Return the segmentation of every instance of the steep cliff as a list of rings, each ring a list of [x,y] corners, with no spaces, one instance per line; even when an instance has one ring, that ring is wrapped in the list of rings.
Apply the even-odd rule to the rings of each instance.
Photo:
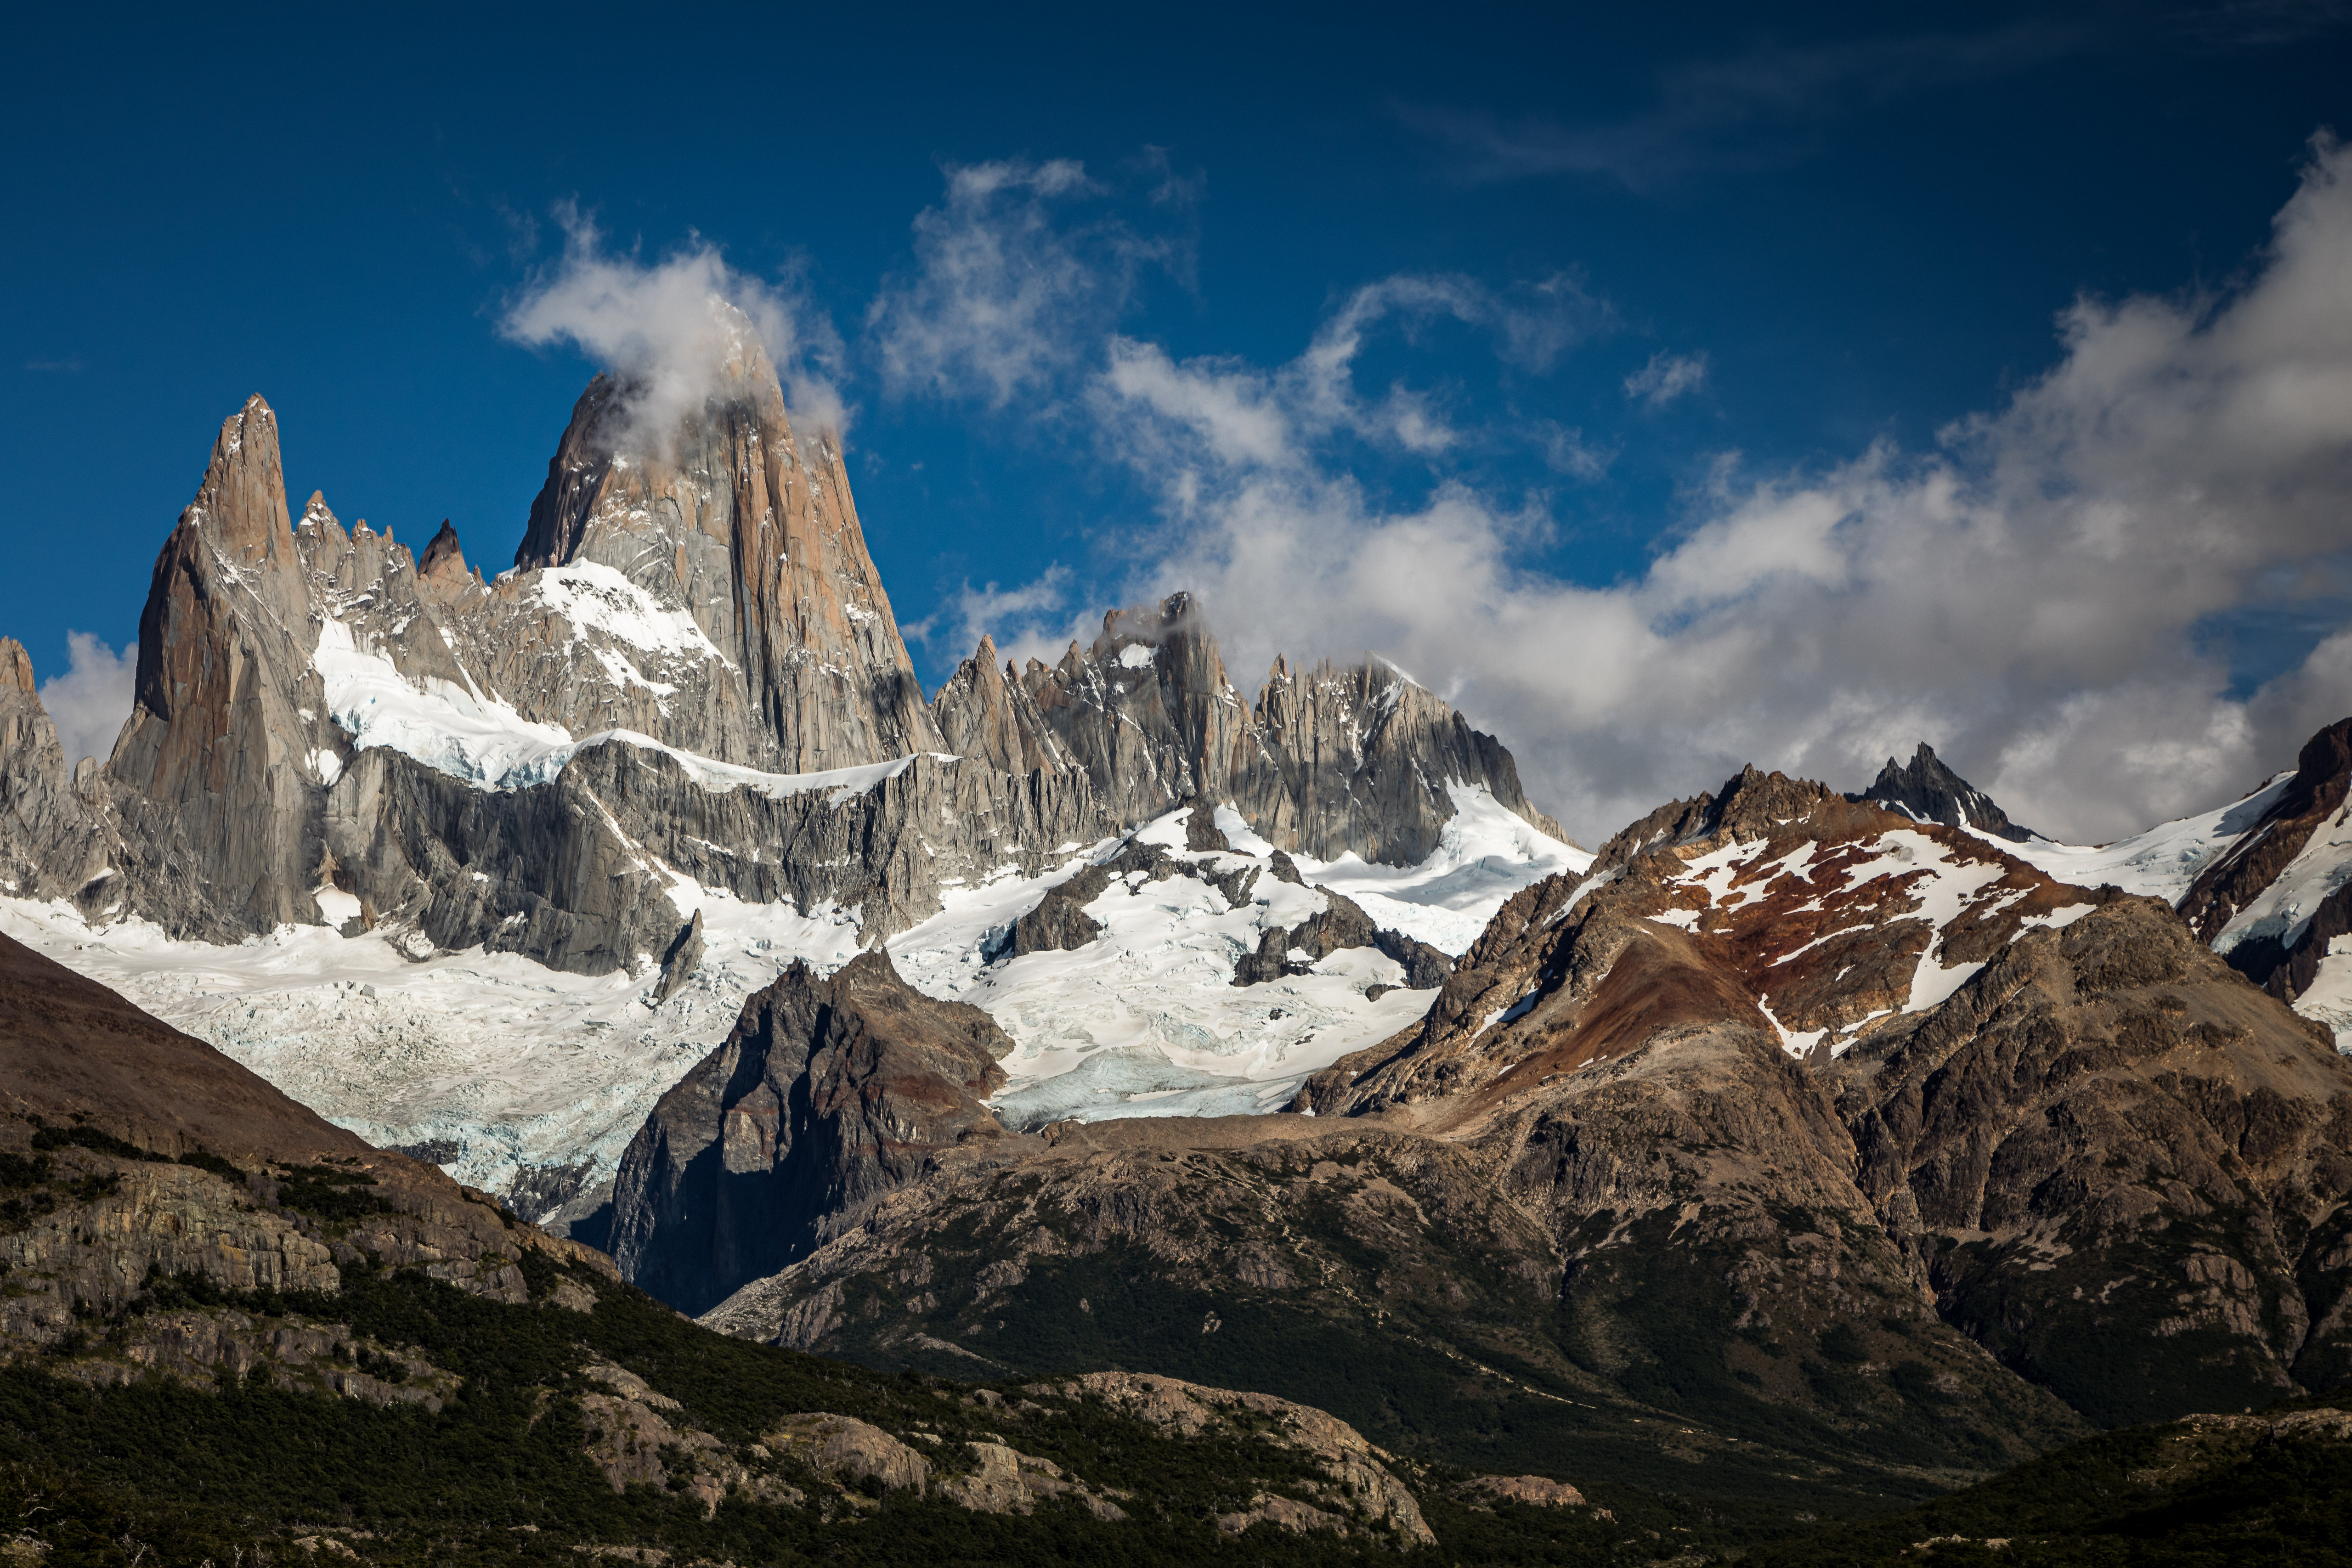
[[[723,700],[732,710],[716,745],[696,747],[723,759],[793,773],[844,768],[938,747],[937,736],[857,518],[835,437],[824,433],[804,444],[790,426],[776,374],[748,319],[714,300],[715,329],[724,342],[707,394],[672,429],[642,429],[643,387],[601,375],[580,398],[533,507],[514,562],[519,570],[595,565],[614,570],[666,611],[686,613],[730,670]]]
[[[664,1096],[621,1162],[610,1228],[612,1253],[631,1280],[688,1312],[709,1308],[740,1281],[774,1272],[857,1218],[877,1199],[929,1174],[945,1149],[1004,1136],[995,1119],[979,1102],[1005,1082],[996,1062],[1013,1044],[979,1008],[926,998],[899,980],[885,951],[873,951],[822,979],[800,963],[750,1001],[729,1040]]]
[[[158,559],[141,622],[134,707],[105,769],[131,866],[121,868],[133,905],[174,934],[223,941],[285,923],[315,923],[320,916],[310,891],[321,883],[323,795],[313,758],[336,747],[321,681],[310,664],[319,636],[287,509],[276,415],[257,395],[224,423],[199,488]]]
[[[1182,592],[1153,606],[1111,612],[1091,646],[1073,644],[1051,669],[1034,660],[1015,679],[993,680],[992,643],[941,691],[932,711],[942,732],[975,738],[991,756],[1085,770],[1109,820],[1131,826],[1191,800],[1234,806],[1250,827],[1278,848],[1328,860],[1351,852],[1373,862],[1408,866],[1429,857],[1456,810],[1454,789],[1482,789],[1543,833],[1559,839],[1561,830],[1526,799],[1509,753],[1417,684],[1370,655],[1360,666],[1319,665],[1297,674],[1278,659],[1254,706],[1232,685],[1200,603]]]
[[[0,638],[0,893],[20,897],[88,899],[85,914],[99,914],[109,900],[110,846],[99,818],[84,797],[95,779],[95,768],[78,772],[64,754],[54,724],[38,698],[33,665],[23,646],[11,639]]]

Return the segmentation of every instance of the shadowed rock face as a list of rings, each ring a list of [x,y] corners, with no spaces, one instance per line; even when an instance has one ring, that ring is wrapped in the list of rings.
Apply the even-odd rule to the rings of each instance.
[[[2335,1385],[2352,1374],[2352,1075],[2325,1031],[2246,984],[2158,902],[2126,897],[2063,928],[2023,936],[1933,1014],[1866,1040],[1836,1066],[1840,1111],[1857,1140],[1857,1175],[1895,1239],[1927,1263],[1945,1314],[2000,1357],[2106,1426]]]
[[[38,700],[33,666],[24,648],[13,639],[0,638],[0,892],[16,897],[88,899],[85,914],[97,914],[108,897],[109,841],[76,784],[71,762],[65,756],[54,725]]]
[[[173,934],[224,940],[285,923],[316,923],[320,916],[310,892],[322,879],[322,800],[310,758],[336,748],[321,682],[310,664],[318,642],[301,563],[288,518],[276,415],[257,395],[223,424],[201,485],[158,559],[141,622],[134,707],[106,768],[131,866],[123,867],[124,890]]]
[[[2316,828],[2344,807],[2352,780],[2352,717],[2322,730],[2303,747],[2288,787],[2243,836],[2203,872],[2179,903],[2179,911],[2201,941],[2211,942],[2239,912],[2252,903],[2303,850]]]
[[[2324,728],[2305,746],[2285,787],[2242,835],[2202,873],[2178,905],[2201,940],[2214,944],[2235,920],[2282,881],[2309,885],[2315,901],[2299,909],[2279,910],[2223,944],[2231,965],[2282,999],[2292,1001],[2312,987],[2334,939],[2352,933],[2352,890],[2343,862],[2343,817],[2352,780],[2352,718]]]
[[[1013,1043],[979,1008],[925,998],[898,978],[885,951],[874,950],[821,980],[802,962],[750,1000],[730,1039],[663,1098],[622,1159],[615,1186],[610,1249],[628,1277],[683,1310],[702,1312],[744,1281],[776,1271],[851,1222],[882,1196],[926,1176],[948,1150],[1007,1135],[980,1102],[1006,1081],[997,1063]]]
[[[2011,821],[1999,806],[1945,765],[1927,744],[1921,741],[1911,763],[1906,766],[1890,758],[1871,788],[1848,799],[1902,811],[1922,821],[1933,821],[1954,827],[1968,826],[2021,843],[2034,837],[2031,831]]]

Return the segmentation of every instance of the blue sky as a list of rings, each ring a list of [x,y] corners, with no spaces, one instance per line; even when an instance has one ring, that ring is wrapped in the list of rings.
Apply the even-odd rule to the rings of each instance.
[[[1659,596],[1764,536],[1802,555],[1806,504],[1844,507],[1838,539],[1933,508],[1937,466],[1952,464],[1974,509],[1919,526],[1985,536],[2021,496],[2113,482],[2136,529],[2161,531],[2129,452],[2084,449],[2094,375],[2080,349],[2128,332],[2059,319],[2079,299],[2175,309],[2174,365],[2209,362],[2215,323],[2283,270],[2273,223],[2335,168],[2315,134],[2352,123],[2352,14],[2334,4],[2052,7],[1585,8],[1051,8],[780,14],[772,7],[318,16],[257,9],[136,19],[47,10],[16,30],[23,75],[7,100],[0,435],[14,481],[0,621],[56,676],[77,631],[118,647],[133,636],[150,568],[224,416],[257,390],[279,411],[291,486],[419,544],[448,516],[478,563],[509,559],[572,399],[594,366],[571,340],[528,347],[501,323],[565,276],[566,222],[623,266],[714,256],[733,286],[782,302],[814,353],[803,368],[847,410],[852,478],[870,540],[927,683],[940,682],[979,630],[1042,649],[1120,598],[1198,580],[1247,687],[1270,656],[1387,653],[1514,745],[1545,800],[1588,836],[1748,757],[1839,781],[1923,733],[2026,821],[2109,832],[2244,784],[2312,715],[2352,707],[2315,658],[2344,627],[2343,432],[2328,421],[2287,455],[2289,522],[2238,521],[2225,497],[2192,525],[2265,541],[2199,567],[2229,580],[2202,597],[2117,581],[2115,603],[2042,605],[2030,619],[2116,625],[2038,653],[1960,593],[1957,566],[1948,653],[1909,663],[1943,618],[1867,595],[1846,554],[1835,584],[1801,559]],[[2331,224],[2315,218],[2312,299],[2333,299]],[[2179,482],[2210,496],[2245,464],[2228,455]],[[1335,371],[1301,359],[1354,322]],[[1824,617],[1882,638],[1825,645]],[[1232,447],[1243,413],[1273,446]],[[1382,566],[1336,576],[1318,550]]]

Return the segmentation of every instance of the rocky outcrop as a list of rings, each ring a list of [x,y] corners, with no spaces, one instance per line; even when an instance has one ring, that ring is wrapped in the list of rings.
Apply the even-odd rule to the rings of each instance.
[[[2178,904],[2180,913],[2202,942],[2213,943],[2238,915],[2254,902],[2303,852],[2316,829],[2343,809],[2352,780],[2352,717],[2318,731],[2303,747],[2287,787],[2242,836],[2207,866]]]
[[[2347,826],[2347,789],[2352,789],[2352,718],[2320,730],[2301,750],[2296,768],[2250,826],[2207,866],[2178,904],[2200,937],[2224,954],[2232,967],[2281,999],[2293,1002],[2314,987],[2336,938],[2352,934],[2352,826]]]
[[[591,1362],[583,1375],[613,1391],[580,1394],[576,1402],[588,1438],[584,1456],[617,1494],[625,1494],[633,1484],[681,1493],[700,1504],[708,1520],[730,1494],[763,1505],[797,1507],[807,1500],[804,1493],[778,1478],[741,1464],[718,1437],[691,1424],[679,1402],[653,1389],[639,1375],[612,1363]]]
[[[614,1190],[611,1252],[627,1277],[685,1311],[705,1311],[745,1281],[776,1271],[851,1223],[883,1195],[924,1176],[948,1149],[1006,1135],[981,1101],[1005,1082],[998,1062],[1013,1043],[979,1008],[925,998],[898,978],[885,950],[869,951],[824,979],[798,961],[772,986],[751,999],[730,1039],[663,1098],[622,1159]]]
[[[1348,851],[1386,864],[1414,864],[1429,856],[1456,810],[1449,786],[1482,787],[1539,831],[1559,838],[1559,826],[1527,801],[1509,753],[1424,689],[1379,660],[1296,673],[1278,659],[1254,706],[1233,686],[1198,601],[1181,592],[1154,606],[1111,612],[1091,646],[1072,645],[1054,667],[1034,660],[1015,679],[995,680],[992,643],[943,689],[933,708],[940,730],[983,743],[987,755],[1085,770],[1109,819],[1131,826],[1194,800],[1205,806],[1230,802],[1254,830],[1277,847],[1330,860]]]
[[[1890,1232],[1930,1266],[1944,1312],[2001,1357],[2105,1425],[2126,1425],[2178,1412],[2183,1403],[2258,1402],[2352,1376],[2352,1070],[2320,1030],[2244,983],[2158,902],[2124,898],[2063,928],[2023,936],[1933,1014],[1865,1042],[1838,1064],[1839,1110],[1856,1135],[1857,1176]]]
[[[461,1187],[436,1168],[375,1148],[317,1117],[204,1043],[174,1031],[94,984],[0,936],[0,1259],[11,1285],[0,1305],[0,1354],[73,1343],[84,1319],[125,1312],[161,1280],[197,1278],[221,1291],[334,1294],[350,1269],[410,1268],[492,1301],[529,1299],[514,1257],[528,1247],[570,1261],[596,1256],[515,1223],[485,1196]],[[231,1333],[203,1354],[184,1323],[173,1338],[132,1337],[133,1362],[191,1372],[215,1363],[240,1372],[257,1343]]]
[[[1122,1509],[1086,1486],[1053,1461],[1019,1451],[1002,1442],[972,1441],[963,1445],[970,1467],[946,1476],[938,1483],[938,1495],[976,1512],[1026,1515],[1034,1512],[1039,1502],[1066,1498],[1076,1501],[1099,1519],[1114,1521],[1127,1517]]]
[[[110,898],[109,841],[82,791],[93,776],[87,772],[78,785],[71,760],[65,757],[54,723],[39,701],[33,665],[24,647],[12,639],[0,638],[0,893],[20,897],[81,900],[86,915],[102,912]]]
[[[1505,1477],[1486,1476],[1473,1479],[1459,1489],[1461,1495],[1484,1500],[1506,1500],[1538,1507],[1585,1507],[1584,1495],[1575,1487],[1540,1476]]]
[[[704,397],[670,428],[646,429],[646,387],[600,375],[578,401],[514,559],[519,570],[591,564],[614,571],[667,610],[686,613],[730,670],[719,705],[740,717],[740,747],[695,747],[719,757],[793,774],[852,766],[939,748],[935,730],[856,517],[836,438],[826,432],[803,444],[789,424],[777,376],[750,322],[729,306],[712,302],[716,371]]]
[[[788,1416],[761,1439],[766,1448],[848,1484],[872,1480],[887,1490],[910,1490],[919,1496],[925,1492],[931,1475],[931,1464],[924,1456],[879,1427],[856,1418],[822,1413]]]
[[[1269,1396],[1204,1387],[1169,1377],[1118,1372],[1092,1373],[1044,1387],[1043,1391],[1097,1400],[1161,1431],[1190,1438],[1230,1433],[1298,1453],[1321,1473],[1323,1484],[1307,1483],[1309,1497],[1337,1511],[1328,1513],[1293,1500],[1257,1495],[1247,1509],[1220,1518],[1220,1527],[1237,1533],[1263,1518],[1293,1529],[1330,1528],[1346,1536],[1350,1517],[1419,1545],[1434,1543],[1414,1496],[1387,1467],[1391,1458],[1364,1439],[1354,1427],[1321,1410]],[[1305,1514],[1321,1514],[1310,1525]]]
[[[985,634],[974,654],[962,663],[932,699],[931,714],[946,750],[1008,773],[1024,774],[1039,770],[1060,772],[1076,768],[1046,723],[1032,694],[1008,662],[1001,672],[995,664],[999,655],[992,639]]]
[[[951,878],[975,879],[1009,865],[1034,876],[1061,862],[1064,846],[1092,841],[1100,826],[1083,775],[1006,775],[954,758],[919,754],[877,778],[845,783],[704,778],[667,752],[615,739],[583,748],[551,781],[522,789],[486,792],[394,751],[363,751],[330,792],[326,830],[342,887],[362,898],[368,925],[412,935],[418,955],[475,946],[525,954],[556,967],[593,974],[661,960],[686,919],[668,897],[675,874],[758,904],[788,902],[805,913],[829,902],[859,909],[868,939],[880,939],[934,914]]]
[[[698,909],[688,925],[682,930],[664,956],[661,971],[651,998],[653,1005],[657,1006],[682,988],[698,968],[705,953],[703,915]]]
[[[320,678],[310,666],[319,634],[288,514],[275,413],[257,395],[223,424],[199,489],[158,558],[141,623],[133,710],[105,768],[131,865],[121,867],[124,899],[176,936],[227,940],[287,923],[316,924],[320,917],[310,892],[323,879],[322,793],[312,758],[337,748]]]
[[[1954,827],[1969,826],[2012,841],[2026,842],[2035,835],[2012,822],[1994,801],[1948,768],[1923,740],[1908,766],[1890,758],[1874,783],[1865,791],[1847,797],[1850,800],[1865,801],[1905,813],[1920,821],[1933,821]]]

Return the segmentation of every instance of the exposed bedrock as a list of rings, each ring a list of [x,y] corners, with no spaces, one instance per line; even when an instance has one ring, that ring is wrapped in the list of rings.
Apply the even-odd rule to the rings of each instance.
[[[2024,842],[2035,835],[2013,822],[1990,798],[1967,782],[1938,758],[1933,749],[1923,740],[1907,766],[1890,758],[1870,789],[1847,798],[1899,810],[1922,821],[1933,821],[1954,827],[1969,826],[2012,841]]]
[[[744,1282],[778,1270],[847,1225],[881,1196],[926,1176],[947,1149],[1007,1135],[981,1102],[1006,1081],[997,1063],[1013,1043],[978,1007],[928,998],[899,979],[885,951],[876,949],[822,979],[801,962],[748,1001],[730,1038],[662,1099],[621,1160],[614,1198],[610,1249],[626,1276],[688,1312],[707,1310]]]
[[[1251,828],[1276,846],[1328,860],[1351,851],[1370,861],[1403,865],[1427,859],[1456,810],[1447,785],[1481,786],[1541,831],[1559,838],[1559,827],[1527,800],[1508,751],[1431,694],[1380,660],[1295,672],[1278,658],[1254,706],[1232,685],[1200,602],[1181,592],[1154,606],[1111,612],[1090,647],[1072,643],[1058,664],[994,671],[995,645],[986,641],[935,698],[932,715],[940,732],[1001,765],[1060,766],[1086,771],[1109,820],[1131,826],[1193,800],[1208,807],[1231,803]]]
[[[363,752],[332,790],[329,829],[340,881],[362,898],[368,923],[397,918],[434,947],[522,952],[557,967],[596,974],[666,955],[687,917],[668,895],[679,876],[755,903],[788,902],[805,912],[829,903],[860,910],[868,938],[880,939],[938,911],[946,881],[1013,864],[1031,876],[1046,870],[1100,830],[1084,775],[1011,775],[927,754],[909,759],[894,776],[855,789],[813,789],[776,797],[748,788],[707,789],[668,753],[615,741],[583,749],[552,781],[525,789],[487,792],[388,749]]]

